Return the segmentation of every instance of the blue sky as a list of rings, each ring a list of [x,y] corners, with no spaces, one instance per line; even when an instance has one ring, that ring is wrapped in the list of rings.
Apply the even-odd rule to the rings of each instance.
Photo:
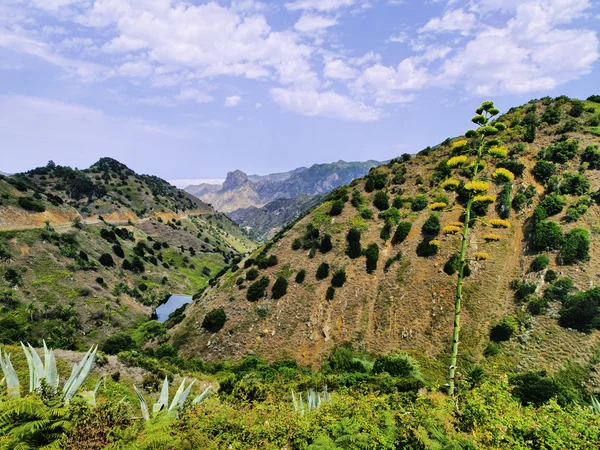
[[[594,0],[452,0],[448,1],[376,0],[203,1],[155,0],[1,0],[0,5],[0,171],[14,172],[45,164],[50,158],[59,164],[86,167],[103,155],[117,158],[139,172],[156,174],[168,180],[221,178],[232,168],[262,174],[322,162],[375,159],[383,160],[432,145],[467,128],[472,111],[482,99],[494,99],[502,110],[537,97],[565,94],[578,98],[600,93],[599,54],[600,5]]]

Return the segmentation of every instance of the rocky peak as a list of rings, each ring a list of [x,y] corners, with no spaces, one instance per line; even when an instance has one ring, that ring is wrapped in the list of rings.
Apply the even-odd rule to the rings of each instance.
[[[231,190],[243,185],[244,183],[248,182],[248,175],[240,170],[236,170],[228,173],[222,187],[222,190],[225,191]]]

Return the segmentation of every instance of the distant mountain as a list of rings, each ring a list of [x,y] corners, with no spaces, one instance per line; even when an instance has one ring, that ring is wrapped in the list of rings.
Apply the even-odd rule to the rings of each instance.
[[[256,207],[261,207],[280,198],[293,198],[303,195],[308,195],[312,196],[326,193],[337,187],[348,183],[352,180],[364,176],[371,168],[381,164],[377,161],[355,162],[340,161],[334,163],[326,164],[316,164],[308,168],[302,167],[289,172],[273,174],[265,176],[249,175],[239,170],[228,173],[225,181],[221,186],[204,184],[192,186],[188,186],[185,190],[203,201],[212,205],[215,209],[227,213],[243,208]]]
[[[282,198],[275,200],[260,208],[256,207],[243,208],[231,212],[227,214],[231,219],[241,226],[245,227],[249,227],[261,238],[267,240],[272,238],[282,227],[298,218],[321,201],[323,196],[314,196],[302,195],[295,198],[289,199]]]

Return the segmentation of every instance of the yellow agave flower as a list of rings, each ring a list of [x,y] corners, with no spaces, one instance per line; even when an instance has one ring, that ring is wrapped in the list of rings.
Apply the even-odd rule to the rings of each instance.
[[[504,168],[499,168],[493,173],[492,177],[497,181],[506,182],[510,182],[514,180],[515,176],[512,172]]]
[[[479,192],[486,192],[489,188],[489,183],[484,181],[478,180],[469,182],[465,185],[465,189],[470,191]]]
[[[436,202],[428,206],[431,211],[438,211],[442,210],[447,207],[447,204],[443,202]]]
[[[468,157],[465,155],[459,155],[461,156],[456,156],[449,159],[447,163],[447,167],[453,168],[461,166],[467,161]]]
[[[441,187],[446,190],[453,190],[457,188],[460,184],[460,181],[456,179],[452,178],[450,178],[441,183]]]
[[[441,242],[438,240],[436,239],[431,241],[430,240],[429,245],[434,246],[439,248],[441,246]]]
[[[459,233],[461,230],[461,228],[453,225],[447,225],[442,230],[445,235],[453,235]]]
[[[488,152],[489,155],[499,158],[503,158],[507,156],[508,155],[508,151],[507,147],[503,146],[494,146],[489,149]]]
[[[496,201],[496,197],[492,195],[476,195],[473,200],[474,202],[481,203],[485,203],[490,204],[495,202]]]
[[[464,147],[468,144],[468,140],[466,139],[458,139],[452,143],[452,149],[455,150]]]
[[[489,254],[485,252],[478,252],[474,254],[474,257],[476,261],[483,261],[488,259],[489,258]]]
[[[499,235],[491,233],[484,235],[483,237],[486,242],[500,241],[503,238]]]
[[[453,221],[448,223],[449,226],[453,226],[461,228],[464,226],[464,223],[459,221]]]
[[[509,221],[508,220],[498,219],[493,219],[489,221],[493,228],[505,228],[507,229],[511,227],[511,225]]]

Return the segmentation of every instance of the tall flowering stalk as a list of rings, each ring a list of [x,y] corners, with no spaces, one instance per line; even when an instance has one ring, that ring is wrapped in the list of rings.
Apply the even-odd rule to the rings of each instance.
[[[456,289],[454,321],[452,350],[448,378],[448,395],[453,396],[455,392],[455,379],[460,333],[460,316],[463,297],[463,283],[467,261],[467,253],[470,223],[475,196],[480,195],[488,190],[489,185],[486,181],[478,180],[478,172],[483,165],[481,165],[487,138],[506,128],[504,124],[498,123],[493,126],[489,124],[494,116],[498,115],[499,111],[491,101],[485,101],[476,111],[477,115],[472,118],[472,122],[478,126],[478,130],[469,130],[465,136],[471,140],[472,148],[476,150],[477,157],[473,167],[472,179],[464,186],[467,193],[467,201],[464,216],[464,224],[462,228],[462,240],[458,264],[458,275]],[[463,161],[456,165],[462,165]]]

